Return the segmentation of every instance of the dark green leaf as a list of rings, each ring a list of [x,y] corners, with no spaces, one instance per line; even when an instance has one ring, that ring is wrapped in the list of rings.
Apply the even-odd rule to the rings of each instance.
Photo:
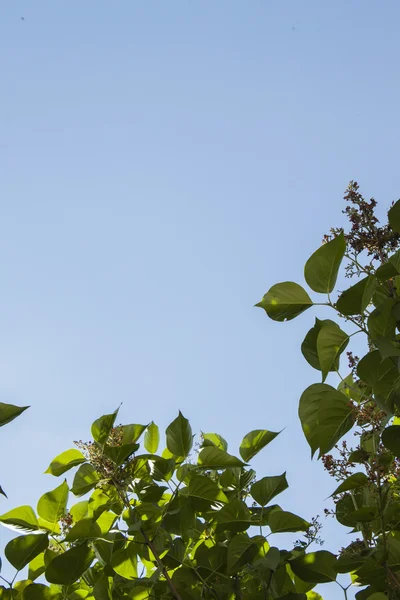
[[[279,565],[280,561],[281,558],[279,549],[275,547],[270,547],[265,557],[265,563],[266,567],[273,571],[277,571],[276,570]]]
[[[305,266],[304,273],[306,281],[312,290],[319,293],[328,293],[332,292],[335,286],[339,268],[343,258],[346,248],[346,244],[343,233],[341,233],[331,241],[323,245],[317,250],[313,254],[308,260]]]
[[[291,282],[282,282],[271,287],[269,291],[264,296],[262,300],[256,306],[264,309],[269,317],[276,321],[285,321],[293,319],[312,306],[313,302],[305,290],[298,284]]]
[[[74,546],[62,554],[53,558],[47,567],[45,573],[46,580],[50,583],[65,585],[70,585],[79,579],[79,578],[86,570],[90,565],[94,558],[94,554],[90,548],[86,545],[82,545],[78,546]]]
[[[188,496],[194,501],[195,505],[200,507],[199,510],[202,510],[204,506],[206,507],[213,503],[227,503],[228,499],[216,483],[206,476],[196,475],[191,478],[188,488]]]
[[[357,488],[365,486],[369,481],[367,477],[364,473],[358,472],[360,473],[355,473],[347,477],[346,480],[341,483],[335,490],[332,495],[333,496]]]
[[[323,380],[325,380],[328,374],[338,363],[340,355],[345,349],[348,343],[349,339],[348,335],[335,324],[333,325],[327,325],[321,328],[317,338],[317,353],[322,373]]]
[[[71,449],[62,453],[53,459],[48,468],[45,472],[51,474],[55,476],[59,476],[74,467],[82,463],[86,460],[82,453],[75,449]]]
[[[128,425],[124,425],[122,428],[123,434],[122,444],[125,444],[137,442],[141,436],[148,426],[139,424],[132,424]]]
[[[386,428],[385,428],[382,434],[382,441],[383,445],[391,451],[396,457],[400,457],[400,425],[392,425]]]
[[[274,432],[267,430],[254,430],[245,435],[241,443],[239,451],[241,456],[244,461],[248,462],[259,452],[275,438],[281,432]]]
[[[251,563],[257,554],[257,546],[253,540],[245,533],[240,533],[235,535],[229,544],[228,549],[228,559],[227,566],[229,574],[234,574],[247,563]]]
[[[317,340],[320,332],[323,327],[332,326],[336,325],[334,321],[328,319],[326,320],[321,320],[316,318],[314,326],[309,331],[303,341],[301,348],[302,353],[304,357],[311,366],[317,370],[321,370],[320,362],[317,351]],[[331,371],[337,370],[339,365],[339,360],[337,359],[335,363],[331,367]]]
[[[309,523],[300,517],[290,512],[275,510],[271,512],[268,518],[268,524],[270,528],[272,533],[280,533],[289,532],[306,531],[310,527]]]
[[[319,447],[321,455],[327,453],[348,430],[353,426],[354,420],[352,409],[346,396],[332,387],[326,384],[313,384],[304,391],[301,397],[299,407],[299,416],[305,436],[311,448],[312,456]]]
[[[240,500],[232,500],[219,511],[218,512],[216,517],[217,525],[217,534],[221,531],[230,531],[234,533],[245,531],[251,526],[251,514],[248,508],[244,502]]]
[[[291,569],[298,577],[304,581],[314,583],[325,583],[336,580],[337,573],[335,568],[336,558],[333,554],[327,551],[322,550],[315,552],[305,554],[296,558],[290,562]]]
[[[337,311],[346,316],[357,315],[363,313],[365,309],[371,302],[376,286],[376,279],[373,275],[369,275],[358,282],[346,290],[340,295],[336,304]]]
[[[27,565],[38,555],[43,552],[48,546],[48,533],[43,533],[41,534],[33,534],[23,535],[13,539],[7,544],[4,550],[5,555],[12,566],[18,570],[22,570]]]
[[[369,315],[367,323],[369,334],[373,340],[383,337],[393,337],[395,333],[396,321],[395,317],[393,313],[393,308],[396,302],[390,298],[380,305]]]
[[[12,421],[29,407],[28,406],[22,407],[18,407],[13,405],[0,402],[0,427]]]
[[[274,497],[289,487],[286,478],[286,473],[281,474],[283,475],[277,476],[265,477],[251,485],[251,495],[258,504],[265,507]]]
[[[398,200],[390,209],[388,212],[388,216],[389,224],[393,231],[397,232],[395,233],[400,233],[400,200]]]
[[[174,456],[187,458],[192,448],[193,442],[193,434],[188,420],[184,417],[179,410],[179,416],[166,428],[167,448]]]
[[[22,596],[23,600],[59,600],[63,596],[54,594],[52,590],[51,591],[49,587],[42,584],[31,583],[26,587],[24,588]]]
[[[119,466],[123,464],[127,459],[139,449],[140,444],[136,443],[129,443],[124,445],[116,446],[111,446],[105,445],[103,450],[105,455],[112,460],[115,464]]]

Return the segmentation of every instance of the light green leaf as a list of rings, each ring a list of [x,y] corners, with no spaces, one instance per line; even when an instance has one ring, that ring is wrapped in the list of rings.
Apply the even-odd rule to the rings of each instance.
[[[193,436],[191,427],[188,421],[179,410],[179,416],[166,428],[166,434],[167,448],[174,456],[187,458],[192,448],[193,442]]]
[[[340,355],[345,349],[348,343],[349,339],[348,335],[335,324],[333,325],[327,325],[321,328],[317,338],[317,352],[322,373],[323,380],[325,380],[328,374],[338,363]]]
[[[4,426],[4,425],[9,423],[13,420],[28,408],[28,406],[22,407],[18,407],[13,405],[0,402],[0,427]]]
[[[157,452],[159,445],[160,439],[158,426],[153,422],[151,422],[146,431],[144,440],[144,444],[145,448],[149,453],[154,454]]]
[[[90,548],[86,545],[79,545],[71,548],[62,554],[57,556],[51,560],[46,569],[45,574],[46,580],[50,583],[62,585],[70,585],[76,581],[77,581],[90,565],[94,558],[94,554]]]
[[[44,552],[40,552],[36,557],[31,560],[29,564],[28,577],[29,580],[33,581],[39,577],[39,576],[45,572]]]
[[[223,469],[231,467],[241,467],[245,465],[241,460],[214,446],[207,446],[201,450],[198,456],[198,465],[203,468],[212,469]]]
[[[97,520],[90,518],[83,518],[74,525],[67,535],[65,539],[70,542],[85,539],[89,539],[102,538],[107,534],[117,518],[116,513],[106,511],[101,514]]]
[[[348,476],[346,480],[341,483],[332,494],[332,496],[360,487],[365,486],[369,481],[366,475],[362,472],[358,472]]]
[[[305,290],[299,285],[293,282],[284,282],[273,285],[264,296],[262,300],[256,306],[264,309],[269,317],[273,320],[278,321],[285,321],[293,319],[312,306],[313,302]]]
[[[56,524],[65,513],[67,503],[68,499],[69,489],[67,482],[65,480],[60,486],[49,492],[44,494],[38,501],[37,510],[39,516],[53,526],[55,524]]]
[[[202,442],[201,447],[211,446],[215,446],[222,450],[227,451],[228,447],[228,444],[224,438],[218,434],[214,433],[202,433]]]
[[[33,534],[23,535],[13,539],[7,544],[4,550],[5,555],[10,564],[19,571],[21,570],[33,560],[37,556],[42,553],[48,546],[48,536],[47,532],[42,534]]]
[[[75,504],[69,509],[69,513],[70,513],[75,523],[79,521],[87,515],[89,502],[86,500],[79,502]]]
[[[266,430],[253,430],[243,437],[239,450],[240,454],[244,461],[248,462],[275,438],[281,432],[274,432]]]
[[[273,510],[270,514],[268,518],[268,524],[270,528],[272,533],[282,533],[291,532],[306,531],[310,526],[310,524],[302,518],[290,512],[278,510]]]
[[[137,562],[138,546],[133,542],[129,542],[126,548],[118,550],[113,553],[111,564],[116,573],[125,579],[130,580],[137,579],[138,575],[137,570]]]
[[[95,469],[88,463],[86,463],[81,465],[74,477],[73,484],[71,491],[75,496],[81,496],[85,494],[95,487],[99,480],[100,482],[100,477]]]
[[[257,554],[258,550],[257,546],[253,540],[245,533],[239,533],[233,537],[229,544],[228,549],[227,568],[230,575],[234,574],[239,571],[242,566],[248,563],[251,563]]]
[[[265,507],[274,497],[289,487],[286,478],[286,473],[281,474],[283,475],[277,476],[265,477],[253,484],[250,491],[251,495],[258,504]]]
[[[74,467],[82,463],[86,460],[82,453],[75,449],[71,449],[62,453],[53,459],[48,468],[45,472],[51,474],[55,476],[59,476]]]
[[[400,200],[399,200],[389,209],[388,214],[388,216],[389,224],[393,231],[400,233]]]
[[[11,528],[20,529],[26,531],[34,531],[39,529],[37,518],[33,509],[29,506],[20,506],[0,516],[0,521],[3,525],[8,526]]]
[[[115,422],[119,409],[119,408],[111,414],[104,415],[98,419],[92,424],[91,431],[94,440],[101,445],[105,444],[108,439]]]
[[[294,574],[303,581],[317,584],[320,583],[327,583],[331,581],[335,581],[337,574],[335,568],[336,558],[332,553],[323,550],[315,552],[302,555],[296,558],[289,563]]]
[[[346,248],[346,243],[343,233],[341,233],[331,241],[323,245],[317,250],[313,254],[308,260],[304,270],[305,280],[312,290],[319,293],[328,293],[332,292],[335,286],[339,268],[343,258]]]

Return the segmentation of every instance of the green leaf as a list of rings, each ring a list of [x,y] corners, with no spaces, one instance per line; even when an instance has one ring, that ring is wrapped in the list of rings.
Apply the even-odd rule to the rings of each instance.
[[[382,441],[383,445],[391,451],[396,457],[400,457],[400,425],[392,425],[385,428],[382,434]]]
[[[100,477],[95,469],[88,463],[86,463],[81,465],[74,477],[73,484],[71,491],[75,496],[81,496],[85,494],[95,487],[99,480],[100,482]]]
[[[198,465],[204,468],[211,469],[223,469],[231,467],[241,467],[245,465],[241,460],[214,446],[207,446],[201,450],[198,456]]]
[[[160,438],[159,433],[159,429],[157,425],[153,422],[151,422],[146,431],[144,441],[144,445],[147,452],[154,454],[157,452],[159,445]]]
[[[218,434],[214,433],[202,433],[202,442],[201,447],[211,446],[215,446],[222,450],[227,451],[228,445],[226,441],[223,437]]]
[[[382,337],[393,337],[395,333],[396,323],[395,315],[392,313],[395,302],[391,297],[382,304],[377,307],[369,316],[367,322],[368,330],[369,334],[373,340]]]
[[[33,581],[39,577],[39,576],[45,572],[44,552],[40,552],[36,557],[31,560],[29,564],[28,577],[29,580]]]
[[[126,548],[118,550],[113,554],[111,564],[116,573],[125,579],[129,580],[133,580],[138,577],[137,568],[137,562],[138,546],[133,542],[129,542]]]
[[[75,449],[71,449],[62,453],[53,459],[48,468],[45,472],[51,474],[55,476],[59,476],[74,467],[82,463],[86,460],[82,453]]]
[[[269,291],[264,296],[262,300],[256,306],[264,309],[269,317],[273,320],[278,321],[285,321],[293,319],[312,306],[313,302],[305,290],[299,285],[293,282],[282,282],[271,287]]]
[[[7,496],[2,487],[0,485],[0,494],[4,496],[6,499],[7,497]]]
[[[327,453],[354,424],[354,418],[351,406],[349,406],[349,402],[345,395],[326,384],[313,384],[304,391],[300,399],[299,408],[299,416],[305,436],[311,448],[312,456],[319,447],[321,455]]]
[[[191,427],[188,421],[179,410],[179,416],[166,428],[166,434],[167,448],[174,456],[187,458],[192,448],[193,442],[193,436]]]
[[[397,232],[395,233],[400,233],[400,200],[399,200],[389,209],[388,214],[388,216],[389,224],[393,231]]]
[[[106,444],[104,445],[103,450],[104,454],[114,462],[118,466],[122,465],[126,460],[140,448],[140,444],[135,442],[117,446],[109,446]]]
[[[46,569],[45,574],[46,580],[50,583],[62,585],[70,585],[79,579],[84,572],[88,569],[94,558],[94,554],[90,548],[86,545],[79,545],[71,548],[62,554],[57,556],[51,560]]]
[[[290,562],[291,570],[303,581],[317,584],[320,583],[327,583],[331,581],[335,581],[337,574],[335,568],[336,558],[332,553],[322,550],[315,552],[305,554],[296,558]]]
[[[314,326],[310,329],[305,337],[301,347],[302,354],[306,360],[314,369],[321,370],[320,360],[319,359],[317,349],[317,340],[320,332],[323,327],[332,326],[336,325],[334,321],[328,319],[322,320],[316,318]],[[338,357],[336,361],[331,367],[330,371],[336,371],[339,366]]]
[[[346,290],[339,296],[336,305],[337,310],[343,315],[348,316],[362,314],[371,301],[376,288],[376,278],[372,275],[370,275],[357,282],[357,283]]]
[[[23,535],[13,539],[6,545],[4,552],[7,559],[13,567],[20,571],[27,565],[37,556],[42,553],[48,546],[48,533],[43,533],[41,534],[33,534]]]
[[[98,419],[92,424],[91,431],[94,440],[101,445],[105,444],[108,439],[115,422],[119,409],[118,409],[111,414],[104,415]]]
[[[228,499],[216,483],[206,476],[196,475],[190,479],[188,489],[188,495],[192,500],[196,507],[199,507],[198,510],[203,510],[208,508],[210,504],[219,503],[227,503]]]
[[[22,596],[23,600],[58,600],[63,596],[54,594],[52,590],[48,587],[42,584],[31,583],[26,587],[24,588]]]
[[[358,472],[348,476],[346,480],[341,483],[332,494],[332,496],[360,487],[365,486],[369,481],[366,475],[362,472]]]
[[[324,381],[328,374],[338,363],[340,355],[345,349],[348,343],[349,339],[348,335],[340,329],[339,325],[335,324],[333,325],[327,325],[321,328],[317,338],[317,352],[322,373],[323,379]]]
[[[270,547],[265,557],[265,566],[271,570],[275,572],[278,567],[280,562],[281,557],[279,549],[275,547]]]
[[[77,503],[72,506],[69,510],[69,512],[73,518],[74,522],[76,523],[86,516],[87,514],[89,502],[86,500]]]
[[[310,288],[314,291],[320,293],[328,293],[332,292],[335,286],[339,268],[343,258],[346,248],[346,243],[343,233],[341,233],[331,241],[323,245],[317,250],[313,254],[308,260],[305,266],[304,273],[305,279]]]
[[[399,386],[400,384],[399,373],[396,366],[391,359],[387,359],[383,360],[379,351],[376,350],[365,355],[360,361],[357,368],[357,374],[364,383],[372,387],[376,400],[387,412],[392,413],[394,403],[400,400]]]
[[[69,489],[67,482],[65,481],[55,489],[43,495],[38,501],[37,510],[39,516],[50,524],[52,525],[56,524],[65,513],[68,499]]]
[[[220,510],[218,512],[216,516],[217,526],[217,534],[221,531],[230,531],[234,533],[245,531],[251,526],[251,514],[248,508],[244,502],[240,500],[232,500]]]
[[[89,539],[102,538],[107,534],[118,516],[112,512],[105,511],[95,520],[91,518],[83,518],[75,524],[66,536],[65,540],[70,542],[85,539]]]
[[[0,516],[0,522],[9,527],[19,529],[26,531],[34,531],[39,529],[37,518],[33,510],[30,506],[20,506]]]
[[[245,435],[241,443],[239,451],[242,458],[245,462],[248,462],[276,437],[281,432],[274,432],[266,430],[254,430]]]
[[[28,408],[28,406],[22,407],[18,407],[13,405],[0,402],[0,427],[11,422],[13,420]]]
[[[258,504],[265,507],[274,497],[289,487],[286,478],[286,473],[281,474],[283,475],[277,476],[265,477],[253,484],[250,491],[251,495]]]
[[[146,429],[148,425],[134,424],[129,424],[131,425],[126,425],[122,427],[123,435],[122,443],[125,444],[137,442],[138,440]]]
[[[282,533],[291,532],[306,531],[310,526],[310,524],[302,518],[290,512],[277,510],[271,512],[268,518],[268,524],[270,528],[272,533]]]
[[[239,533],[233,537],[229,544],[228,549],[227,565],[228,573],[232,575],[238,572],[242,566],[248,563],[250,564],[257,554],[258,550],[257,546],[253,540],[245,533]]]

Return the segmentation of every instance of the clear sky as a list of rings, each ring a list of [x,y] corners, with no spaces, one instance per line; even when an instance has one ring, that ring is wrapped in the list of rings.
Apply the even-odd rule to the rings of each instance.
[[[261,475],[277,475],[286,469],[290,487],[278,501],[286,508],[308,518],[323,511],[334,485],[317,462],[312,463],[297,417],[298,398],[305,387],[320,378],[300,356],[300,343],[316,315],[310,311],[292,323],[276,324],[253,306],[275,281],[302,280],[303,264],[331,226],[342,224],[343,191],[350,179],[357,179],[366,195],[375,195],[385,207],[400,196],[399,143],[399,37],[400,5],[398,1],[245,0],[192,1],[86,0],[81,2],[2,0],[0,12],[0,401],[31,405],[31,409],[0,432],[1,482],[10,500],[0,499],[0,512],[28,502],[35,506],[38,495],[56,486],[56,480],[42,474],[51,459],[78,438],[87,439],[92,420],[122,404],[121,419],[125,422],[156,422],[164,428],[181,408],[196,430],[217,431],[229,439],[234,453],[243,434],[254,428],[287,429],[254,462]],[[324,531],[333,552],[349,541],[329,520]],[[325,593],[326,599],[339,597],[335,587]],[[10,535],[0,530],[0,550]]]

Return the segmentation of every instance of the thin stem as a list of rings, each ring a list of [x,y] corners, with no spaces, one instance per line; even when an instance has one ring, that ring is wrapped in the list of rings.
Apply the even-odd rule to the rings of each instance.
[[[182,599],[174,584],[171,579],[165,566],[162,562],[153,544],[147,535],[147,534],[143,528],[140,528],[140,531],[144,539],[146,544],[151,551],[155,558],[157,563],[163,574],[172,593],[176,600],[182,600]]]
[[[12,583],[7,580],[2,576],[0,576],[0,579],[4,581],[9,587],[12,587]]]

